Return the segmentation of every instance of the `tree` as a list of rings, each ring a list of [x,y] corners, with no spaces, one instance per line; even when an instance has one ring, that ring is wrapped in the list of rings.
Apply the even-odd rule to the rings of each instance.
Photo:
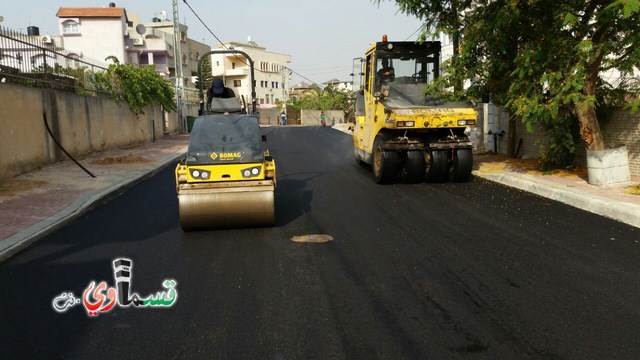
[[[321,110],[325,111],[330,110],[342,110],[347,112],[349,107],[349,94],[342,92],[331,87],[326,87],[322,89],[318,87],[312,93],[308,93],[300,99],[297,99],[292,102],[291,107],[292,108],[300,110]]]
[[[112,99],[117,102],[124,100],[128,103],[132,112],[137,115],[144,114],[144,107],[153,104],[161,104],[166,110],[171,111],[176,109],[176,105],[174,101],[174,91],[172,86],[156,72],[153,66],[145,66],[139,67],[128,64],[120,64],[117,58],[110,56],[105,60],[112,60],[114,64],[111,64],[106,72],[102,73],[96,73],[96,80],[99,90],[107,92]]]
[[[552,127],[559,124],[570,126],[572,121],[579,126],[580,137],[588,149],[599,150],[605,146],[597,115],[597,108],[609,104],[619,104],[621,100],[635,99],[631,105],[634,110],[638,108],[638,81],[633,77],[634,69],[640,62],[640,19],[638,11],[638,0],[496,0],[479,0],[467,6],[460,25],[460,50],[448,67],[453,75],[441,89],[463,79],[473,82],[467,93],[476,96],[481,92],[490,92],[494,102],[504,105],[515,114],[521,117],[530,129],[536,122]],[[601,74],[614,68],[621,72],[622,86],[608,84]],[[450,9],[439,9],[430,5],[432,13],[420,13],[438,25]],[[410,6],[415,10],[420,1],[396,0],[402,10]],[[556,133],[568,139],[562,131]],[[435,28],[447,29],[440,25]]]
[[[203,80],[203,88],[205,92],[210,88],[213,80],[212,72],[211,59],[211,55],[207,55],[202,62],[201,69]],[[198,90],[200,86],[200,79],[197,79],[195,85]]]

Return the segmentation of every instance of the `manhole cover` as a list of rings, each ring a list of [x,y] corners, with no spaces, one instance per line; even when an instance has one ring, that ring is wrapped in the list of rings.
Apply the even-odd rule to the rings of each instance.
[[[302,243],[323,243],[331,241],[335,238],[329,235],[319,234],[313,234],[311,235],[305,235],[295,236],[291,238],[292,241]]]

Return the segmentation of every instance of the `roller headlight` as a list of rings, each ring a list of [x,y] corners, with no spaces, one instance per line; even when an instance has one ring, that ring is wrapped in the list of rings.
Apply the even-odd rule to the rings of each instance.
[[[209,179],[211,175],[210,171],[206,170],[196,169],[190,169],[190,174],[192,178],[199,180],[204,180]]]
[[[259,176],[261,172],[261,167],[259,166],[254,167],[245,169],[244,169],[241,171],[243,178],[250,178],[254,177]]]
[[[464,126],[466,125],[471,126],[475,126],[476,121],[474,120],[467,119],[463,120],[458,120],[457,122],[458,126]]]

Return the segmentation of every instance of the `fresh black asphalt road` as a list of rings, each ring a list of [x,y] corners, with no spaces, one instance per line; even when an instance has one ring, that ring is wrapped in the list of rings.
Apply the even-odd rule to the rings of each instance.
[[[328,128],[266,128],[270,148],[278,164],[277,227],[184,233],[179,226],[172,167],[165,170],[43,240],[35,246],[0,265],[0,359],[106,359],[125,358],[286,359],[640,359],[640,230],[533,195],[474,178],[470,183],[376,185],[369,170],[354,163],[350,136]],[[118,307],[92,318],[80,304],[58,314],[52,307],[53,298],[67,291],[79,298],[92,280],[115,286],[111,260],[120,257],[133,259],[132,290],[144,297],[162,290],[163,279],[175,279],[178,296],[173,307]],[[325,243],[298,243],[290,240],[294,235],[327,234],[335,239]]]

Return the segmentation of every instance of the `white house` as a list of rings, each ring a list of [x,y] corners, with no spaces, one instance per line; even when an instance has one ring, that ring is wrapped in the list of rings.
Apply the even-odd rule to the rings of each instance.
[[[93,59],[89,62],[96,63],[95,59],[101,62],[97,65],[108,66],[109,62],[104,61],[109,56],[115,56],[121,64],[153,65],[158,73],[168,78],[175,78],[176,74],[174,52],[174,37],[173,22],[166,20],[166,16],[162,18],[153,18],[152,22],[142,24],[140,17],[132,13],[127,13],[124,8],[116,7],[112,4],[108,7],[98,8],[60,8],[57,14],[64,48],[78,58],[84,60]],[[195,86],[191,80],[197,73],[197,67],[200,56],[211,50],[210,46],[188,38],[188,27],[179,23],[178,43],[181,51],[183,87],[188,90],[185,96],[189,102],[197,103],[198,99]]]
[[[125,38],[128,34],[127,30],[129,21],[125,9],[118,7],[92,8],[68,8],[60,7],[57,13],[60,33],[66,50],[83,60],[88,59],[100,61],[104,66],[109,65],[105,59],[109,56],[114,56],[122,63],[126,62],[127,55],[125,47]]]
[[[323,83],[323,85],[330,87],[338,91],[347,92],[352,91],[353,87],[353,82],[349,81],[343,81],[336,79],[332,79]]]
[[[217,48],[223,50],[227,47],[242,51],[248,54],[254,62],[254,66],[256,94],[256,103],[264,108],[272,107],[279,102],[284,102],[288,97],[288,86],[290,78],[288,65],[291,61],[291,55],[270,52],[249,39],[248,43],[229,42],[218,44]],[[250,71],[247,59],[239,54],[213,54],[212,59],[212,76],[217,77],[222,77],[226,86],[232,88],[237,96],[243,95],[247,101],[251,101]]]

